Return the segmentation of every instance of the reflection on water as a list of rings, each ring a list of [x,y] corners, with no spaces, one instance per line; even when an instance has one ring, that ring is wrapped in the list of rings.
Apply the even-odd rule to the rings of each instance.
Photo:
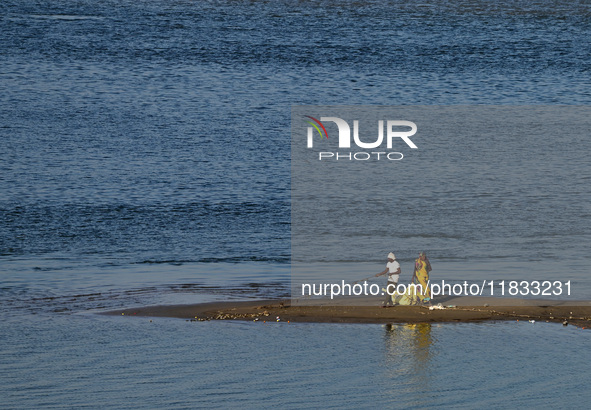
[[[412,397],[416,398],[414,405],[421,405],[421,397],[431,391],[430,377],[432,340],[430,323],[420,323],[418,324],[405,324],[397,325],[389,324],[385,325],[385,332],[384,336],[385,346],[384,354],[386,367],[390,369],[392,379],[402,379],[406,381],[394,389],[397,393],[405,395],[405,399],[413,402]]]

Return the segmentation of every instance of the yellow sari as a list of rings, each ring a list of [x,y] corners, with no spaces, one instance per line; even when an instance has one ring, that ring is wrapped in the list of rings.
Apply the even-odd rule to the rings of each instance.
[[[431,296],[430,287],[428,286],[429,276],[427,267],[429,266],[426,260],[424,261],[419,258],[415,260],[415,270],[411,284],[415,284],[417,286],[408,286],[405,293],[400,294],[396,292],[392,297],[394,304],[405,305],[417,305],[431,300]]]
[[[428,286],[429,280],[429,274],[427,268],[428,264],[426,260],[424,261],[419,258],[415,260],[415,276],[417,283],[421,285],[422,289],[422,292],[418,292],[418,297],[421,302],[430,301],[431,297],[430,286]]]

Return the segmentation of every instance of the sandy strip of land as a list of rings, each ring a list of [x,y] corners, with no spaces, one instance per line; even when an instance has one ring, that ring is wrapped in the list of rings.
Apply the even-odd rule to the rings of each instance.
[[[235,320],[297,322],[342,323],[409,323],[496,321],[516,320],[543,321],[573,324],[584,328],[591,327],[591,301],[578,301],[574,303],[540,300],[479,298],[475,299],[455,298],[445,301],[444,309],[431,309],[423,306],[400,306],[385,308],[378,306],[353,306],[344,304],[336,305],[320,301],[312,305],[305,306],[293,304],[288,300],[226,301],[188,305],[152,306],[112,311],[105,314],[115,315],[153,317],[172,317],[196,321],[217,320]]]

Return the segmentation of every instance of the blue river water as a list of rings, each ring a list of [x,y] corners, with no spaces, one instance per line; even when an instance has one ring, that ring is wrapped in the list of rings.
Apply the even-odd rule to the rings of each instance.
[[[591,101],[591,6],[585,1],[518,0],[503,2],[481,0],[425,1],[251,1],[5,0],[0,5],[0,311],[3,316],[0,334],[0,396],[3,407],[193,408],[198,407],[423,407],[441,405],[457,407],[580,407],[589,399],[587,369],[580,355],[589,344],[586,330],[541,323],[444,324],[411,326],[229,323],[192,323],[181,320],[105,317],[95,313],[128,306],[285,297],[290,293],[290,119],[292,105],[588,105]],[[516,141],[507,168],[520,171],[514,178],[483,178],[476,190],[463,176],[485,175],[477,156],[492,149],[488,141],[470,140],[470,152],[465,156],[454,147],[438,147],[438,154],[452,162],[468,161],[469,169],[451,174],[450,185],[430,186],[423,207],[408,209],[409,215],[430,215],[400,232],[398,247],[404,270],[419,249],[427,249],[439,277],[488,279],[493,271],[505,280],[535,263],[542,279],[561,277],[572,280],[580,299],[588,298],[591,230],[588,138],[570,141],[563,136],[554,141]],[[429,163],[425,173],[446,180],[445,171]],[[441,209],[467,216],[460,224]],[[441,203],[451,195],[455,202],[451,210]],[[377,255],[375,273],[383,269],[382,256]]]

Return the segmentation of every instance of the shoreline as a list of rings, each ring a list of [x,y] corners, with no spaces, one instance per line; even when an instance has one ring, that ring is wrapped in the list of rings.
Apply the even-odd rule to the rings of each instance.
[[[385,308],[378,306],[362,306],[323,304],[321,300],[313,305],[292,305],[290,300],[227,301],[182,305],[149,306],[111,311],[102,313],[106,315],[179,318],[193,321],[230,320],[284,322],[341,323],[373,323],[377,324],[398,323],[461,322],[505,321],[520,320],[566,323],[584,328],[591,328],[591,301],[576,301],[577,305],[559,301],[515,299],[504,300],[504,304],[495,304],[495,298],[481,298],[476,305],[473,300],[464,300],[456,298],[446,302],[441,309],[418,306],[400,306]]]

